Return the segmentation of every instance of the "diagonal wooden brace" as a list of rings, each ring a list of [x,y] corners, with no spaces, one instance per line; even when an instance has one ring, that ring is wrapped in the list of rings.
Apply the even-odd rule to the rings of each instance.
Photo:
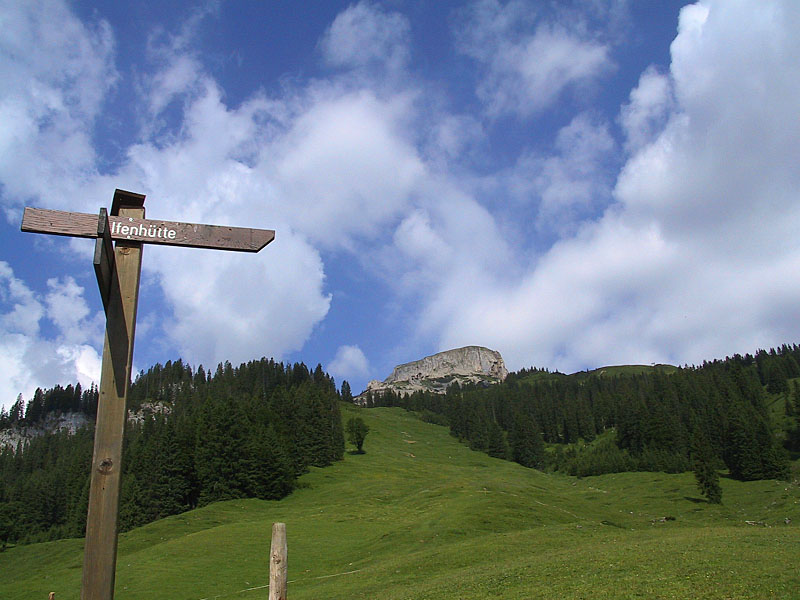
[[[93,263],[94,268],[105,312],[108,314],[112,286],[116,283],[117,275],[113,243],[110,232],[110,228],[107,211],[101,207],[98,220],[97,233]]]

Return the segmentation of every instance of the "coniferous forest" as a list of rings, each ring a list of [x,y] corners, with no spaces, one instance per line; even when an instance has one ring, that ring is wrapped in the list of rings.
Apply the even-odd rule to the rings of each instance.
[[[312,371],[301,363],[287,366],[264,359],[233,368],[229,362],[219,366],[213,374],[200,367],[195,372],[180,360],[153,367],[139,375],[129,391],[129,417],[123,453],[123,473],[119,516],[121,531],[216,501],[245,497],[280,499],[293,489],[297,477],[311,466],[325,467],[344,456],[344,437],[335,383],[319,366]],[[62,431],[35,437],[20,447],[0,449],[0,547],[9,542],[30,542],[84,535],[94,434],[92,421],[72,435]],[[97,390],[58,386],[48,391],[39,390],[25,406],[18,401],[9,412],[0,414],[0,427],[37,425],[52,413],[81,412],[92,418],[96,415]]]
[[[367,397],[367,406],[399,406],[418,413],[423,420],[449,427],[452,434],[476,450],[532,468],[581,476],[628,471],[695,472],[699,487],[710,502],[719,502],[718,471],[741,480],[787,478],[790,453],[800,453],[800,345],[704,363],[695,367],[621,367],[566,375],[533,368],[510,374],[504,383],[487,387],[450,387],[445,395],[419,392],[402,397],[391,393]],[[249,497],[280,499],[292,491],[298,477],[311,466],[324,467],[344,457],[344,434],[338,402],[353,400],[346,381],[338,394],[334,381],[318,366],[312,371],[302,363],[290,365],[263,359],[240,365],[220,364],[213,374],[200,367],[195,371],[180,360],[142,371],[131,385],[120,504],[120,529],[125,530],[219,500]],[[50,433],[0,451],[0,546],[84,535],[98,390],[70,386],[38,391],[26,405],[20,400],[7,412],[0,412],[0,428],[34,426],[55,414],[83,413],[90,420],[75,433]]]
[[[452,434],[477,450],[530,467],[581,476],[630,471],[662,471],[672,473],[694,471],[707,496],[717,494],[707,479],[725,468],[731,477],[742,480],[785,478],[789,475],[789,453],[800,451],[800,346],[784,346],[780,349],[733,357],[684,368],[665,366],[620,368],[564,375],[533,368],[510,374],[504,383],[487,387],[451,385],[445,396],[423,392],[402,396],[391,393],[367,396],[367,406],[400,406],[420,413],[425,420],[449,426]]]

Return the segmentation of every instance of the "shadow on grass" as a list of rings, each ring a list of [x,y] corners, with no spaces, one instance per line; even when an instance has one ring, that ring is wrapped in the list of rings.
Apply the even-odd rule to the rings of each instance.
[[[626,529],[625,527],[612,521],[607,520],[603,520],[602,519],[601,524],[621,529]]]
[[[708,503],[708,500],[707,500],[703,498],[690,497],[686,496],[684,499],[691,502],[696,503],[704,503],[702,504]]]
[[[366,454],[366,451],[362,450],[351,450],[347,452],[347,454],[352,455],[362,455]]]

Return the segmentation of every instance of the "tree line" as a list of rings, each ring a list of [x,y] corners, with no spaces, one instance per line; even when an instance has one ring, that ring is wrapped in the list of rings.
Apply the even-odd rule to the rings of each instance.
[[[628,471],[706,472],[727,468],[732,477],[743,480],[788,477],[788,451],[800,452],[800,346],[785,345],[781,348],[704,363],[698,367],[621,369],[609,375],[595,372],[566,375],[533,368],[510,374],[504,383],[487,387],[453,385],[444,395],[422,392],[406,395],[391,393],[367,395],[367,406],[400,406],[420,413],[423,419],[448,426],[453,435],[477,450],[530,467],[582,476]],[[767,405],[783,399],[783,418],[775,419]]]
[[[98,391],[93,383],[88,390],[82,390],[80,383],[74,386],[70,384],[65,387],[58,385],[51,389],[45,390],[38,388],[29,402],[25,403],[21,393],[8,411],[3,407],[0,411],[0,430],[12,427],[36,426],[42,423],[48,415],[68,413],[81,413],[90,418],[95,418],[96,414]]]
[[[120,505],[120,527],[123,531],[215,501],[245,497],[280,499],[294,488],[297,477],[311,466],[324,467],[344,457],[344,436],[335,381],[318,366],[313,371],[302,363],[287,365],[263,358],[234,368],[229,362],[219,365],[213,374],[201,366],[195,371],[180,360],[156,365],[138,375],[129,392],[129,413],[141,417],[127,422],[123,452],[123,472]],[[0,449],[0,544],[84,536],[94,431],[93,421],[73,435],[63,432],[42,435],[13,448]],[[81,392],[79,386],[56,387],[50,390],[38,390],[22,411],[17,404],[3,416],[5,425],[36,425],[52,414],[82,412],[93,418],[96,413],[97,389]]]

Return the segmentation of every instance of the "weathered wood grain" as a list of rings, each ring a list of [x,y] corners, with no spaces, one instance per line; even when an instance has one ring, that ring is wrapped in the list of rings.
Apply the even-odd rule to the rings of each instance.
[[[287,596],[288,554],[286,531],[286,527],[284,523],[273,523],[270,554],[269,600],[286,600]]]
[[[116,241],[123,240],[162,245],[169,245],[249,252],[258,252],[275,239],[275,230],[198,224],[147,219],[121,215],[117,216],[111,215],[109,218],[111,238]],[[75,237],[97,238],[97,216],[90,214],[26,207],[24,211],[21,230],[25,232],[42,233]]]
[[[112,285],[118,285],[117,280],[115,260],[113,242],[110,235],[110,227],[107,213],[105,208],[101,208],[97,226],[97,238],[94,255],[93,264],[100,292],[104,310],[108,313]]]
[[[142,257],[142,244],[135,242],[118,242],[115,251],[116,275],[112,280],[108,302],[105,339],[98,402],[86,532],[81,600],[113,600],[118,531],[118,515],[123,439],[127,413],[127,397],[130,379]],[[142,216],[144,208],[122,208],[120,212],[126,216]],[[93,216],[96,231],[98,218]]]
[[[103,208],[98,215],[26,207],[21,226],[22,232],[43,233],[75,237],[96,238],[94,268],[106,314],[106,328],[97,413],[86,531],[81,600],[113,600],[114,592],[118,531],[118,518],[123,440],[127,414],[127,397],[130,381],[141,268],[143,243],[252,252],[257,252],[275,239],[274,230],[206,225],[144,219],[144,195],[116,189],[110,217]],[[285,524],[275,523],[273,529],[270,569],[271,577],[270,598],[285,600],[287,567]]]

